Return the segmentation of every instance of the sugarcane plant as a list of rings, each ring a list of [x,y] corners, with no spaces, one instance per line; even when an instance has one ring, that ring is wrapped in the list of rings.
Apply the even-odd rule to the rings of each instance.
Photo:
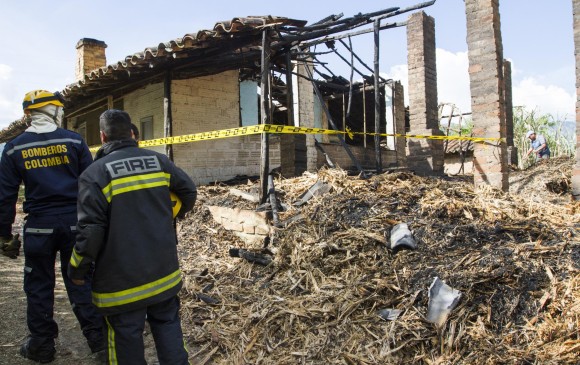
[[[567,128],[567,122],[559,117],[555,117],[551,114],[539,114],[536,109],[528,109],[523,106],[514,107],[513,113],[514,123],[514,145],[518,150],[519,163],[518,167],[523,170],[535,163],[535,156],[532,154],[526,158],[527,151],[530,149],[530,141],[526,136],[527,131],[531,130],[544,136],[551,152],[551,157],[566,156],[574,157],[575,151],[575,133]]]

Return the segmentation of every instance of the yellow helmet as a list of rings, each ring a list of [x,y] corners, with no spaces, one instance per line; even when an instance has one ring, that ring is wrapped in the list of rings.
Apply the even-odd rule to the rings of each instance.
[[[25,94],[22,105],[24,111],[32,109],[36,109],[51,104],[59,107],[63,107],[63,100],[61,94],[58,92],[51,92],[44,90],[35,90]]]
[[[173,218],[175,218],[179,212],[181,208],[182,204],[181,200],[179,198],[175,193],[171,192],[170,191],[170,196],[172,204],[173,216]]]

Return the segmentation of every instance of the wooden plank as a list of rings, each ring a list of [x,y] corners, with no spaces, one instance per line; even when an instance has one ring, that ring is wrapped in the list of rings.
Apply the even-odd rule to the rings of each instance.
[[[374,25],[374,86],[375,124],[375,137],[374,135],[375,150],[376,169],[377,173],[382,173],[382,157],[380,149],[380,115],[381,117],[380,109],[381,105],[379,95],[380,97],[379,83],[380,79],[379,70],[379,61],[380,39],[379,35],[380,29],[380,20],[375,20]]]
[[[270,95],[270,59],[271,55],[269,29],[264,29],[262,35],[261,77],[261,120],[262,124],[270,124],[271,120]],[[260,203],[265,203],[268,196],[268,185],[269,165],[269,142],[268,133],[262,133],[261,138],[261,159],[260,180],[261,184],[260,199]]]

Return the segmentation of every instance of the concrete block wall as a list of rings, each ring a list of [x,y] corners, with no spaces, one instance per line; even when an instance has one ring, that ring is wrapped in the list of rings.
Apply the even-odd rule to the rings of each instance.
[[[573,15],[574,37],[575,51],[576,73],[576,91],[577,96],[576,107],[576,161],[573,169],[572,180],[572,193],[575,200],[580,200],[580,0],[573,0]]]
[[[356,166],[355,166],[345,150],[341,145],[332,143],[332,144],[321,143],[321,145],[330,158],[333,163],[338,167],[349,170],[356,170]],[[364,169],[376,169],[375,149],[365,148],[362,146],[349,146],[352,153]],[[382,165],[385,168],[397,165],[397,156],[395,151],[391,150],[381,150]],[[317,162],[319,168],[326,165],[326,159],[322,153],[318,153]]]
[[[314,122],[314,100],[315,96],[312,82],[299,76],[297,79],[297,85],[298,95],[293,95],[298,101],[298,111],[299,125],[303,127],[315,127]],[[315,135],[306,135],[306,149],[307,171],[316,171],[318,154],[315,145]],[[302,75],[308,76],[305,67],[310,67],[310,70],[313,74],[312,66],[306,66],[302,63],[299,63],[297,67],[297,72]]]
[[[499,0],[466,0],[467,36],[472,113],[475,137],[506,138],[507,131],[506,127],[503,70],[503,51],[500,25]],[[505,143],[501,143],[497,148],[486,144],[475,144],[473,166],[475,188],[487,185],[507,191],[509,187],[507,157],[507,147]]]
[[[444,134],[439,130],[436,62],[435,20],[421,11],[413,14],[409,17],[407,25],[408,69],[410,122],[410,134],[433,135],[440,135]],[[407,140],[407,166],[416,173],[420,175],[439,175],[443,173],[444,169],[443,142],[440,140],[422,139]]]
[[[160,138],[164,137],[164,114],[163,110],[164,96],[164,83],[160,83],[150,84],[125,95],[123,99],[123,108],[131,117],[133,123],[139,128],[141,128],[140,122],[142,118],[148,117],[152,117],[153,123],[153,138]],[[165,146],[149,147],[149,149],[154,150],[161,153],[165,153]]]
[[[278,137],[280,144],[279,151],[273,151],[280,153],[280,162],[281,174],[285,177],[292,177],[301,175],[306,169],[307,160],[306,159],[306,135],[283,134]]]
[[[179,135],[189,134],[240,127],[239,94],[238,71],[228,71],[219,74],[191,79],[183,80],[172,80],[172,96],[173,135]],[[222,181],[233,178],[238,175],[259,175],[260,165],[260,134],[251,136],[237,137],[187,143],[174,145],[174,162],[188,173],[197,184],[205,184],[216,181]],[[276,136],[270,136],[270,165],[272,169],[280,166],[280,138]]]

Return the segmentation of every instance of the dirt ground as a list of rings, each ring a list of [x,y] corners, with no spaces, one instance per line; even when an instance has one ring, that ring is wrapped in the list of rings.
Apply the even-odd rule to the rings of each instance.
[[[19,348],[28,333],[26,326],[26,300],[22,287],[23,256],[13,260],[0,256],[0,341],[0,364],[32,364],[19,355]],[[528,197],[530,201],[548,202],[562,206],[571,200],[568,194],[556,194],[562,190],[567,190],[572,160],[554,160],[548,165],[537,165],[525,171],[511,172],[510,177],[510,193]],[[57,350],[56,359],[53,364],[62,365],[97,364],[99,363],[90,352],[68,302],[62,279],[58,274],[55,295],[55,319],[59,325],[60,335],[57,341]],[[204,322],[210,323],[220,323],[220,317],[202,305],[188,300],[187,294],[183,299],[184,309],[189,305],[197,308],[193,317],[186,315],[182,316],[182,321],[193,364],[231,363],[213,359],[219,345],[225,346],[220,341],[220,336],[226,336],[227,332],[211,331],[202,326]],[[144,337],[146,348],[146,357],[149,365],[158,364],[151,334],[146,330]],[[230,340],[235,343],[244,340],[250,341],[247,347],[238,346],[242,356],[248,353],[256,341],[233,336]],[[22,214],[18,214],[14,227],[15,232],[21,231]],[[216,231],[211,226],[209,215],[206,221],[198,217],[206,229]],[[185,226],[196,224],[193,220],[185,220]],[[353,360],[339,363],[368,363],[363,361],[358,362]],[[187,260],[189,256],[182,252],[181,260]],[[220,246],[219,255],[224,255],[224,249]],[[466,184],[471,183],[471,178],[465,178]],[[240,360],[240,364],[253,363]],[[440,363],[424,361],[416,363]],[[227,312],[234,312],[227,306]],[[261,363],[271,363],[271,359]],[[356,226],[356,222],[348,226]],[[462,283],[457,278],[456,283]],[[483,265],[483,258],[479,263]],[[291,356],[298,356],[296,352]],[[211,340],[205,341],[210,336]]]
[[[20,345],[24,342],[28,334],[26,323],[26,297],[22,287],[23,283],[23,276],[24,258],[22,254],[13,260],[0,255],[0,365],[19,365],[32,364],[33,362],[23,358],[19,354]],[[57,256],[55,298],[54,318],[59,325],[59,336],[56,342],[57,350],[55,361],[50,364],[58,365],[89,365],[102,363],[91,352],[80,329],[79,325],[72,311],[60,272],[60,260]],[[144,336],[146,347],[146,358],[149,365],[158,364],[151,333],[146,329]],[[16,233],[21,230],[23,215],[19,213],[13,228]]]

